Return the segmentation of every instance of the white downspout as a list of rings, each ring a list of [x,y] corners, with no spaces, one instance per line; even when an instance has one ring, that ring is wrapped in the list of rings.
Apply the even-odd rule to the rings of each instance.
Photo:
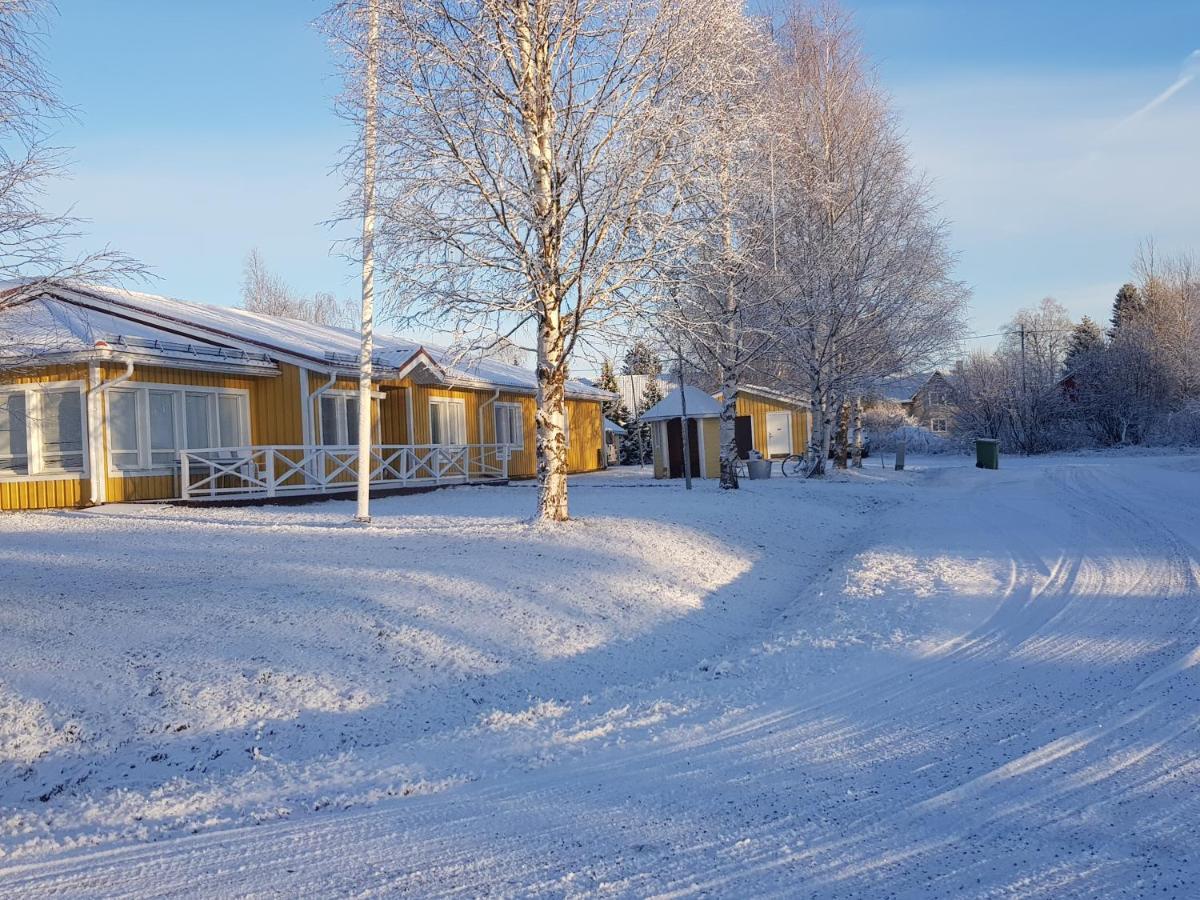
[[[495,404],[501,392],[500,388],[496,388],[491,397],[484,401],[479,407],[477,412],[478,418],[478,439],[480,446],[480,458],[481,472],[484,462],[485,456],[484,443],[484,410],[489,406]],[[496,448],[497,457],[499,462],[500,449]]]
[[[320,426],[316,424],[319,416],[319,403],[321,395],[336,385],[338,378],[336,371],[332,370],[328,374],[328,381],[312,392],[309,398],[310,410],[310,414],[313,425],[313,442],[315,447],[321,443],[319,438],[320,430]]]
[[[90,503],[97,506],[107,501],[106,487],[107,467],[105,459],[103,435],[105,430],[102,426],[103,412],[101,401],[104,394],[111,388],[130,380],[134,373],[134,363],[130,360],[125,360],[125,372],[103,383],[100,379],[100,368],[98,363],[90,363],[89,368],[89,380],[92,384],[87,393],[88,415],[88,434],[91,475],[91,490]]]
[[[405,390],[406,435],[408,445],[413,446],[417,444],[415,433],[415,426],[413,396],[413,387],[411,383]]]
[[[298,367],[299,377],[299,390],[301,406],[301,444],[307,446],[315,444],[315,440],[313,428],[313,411],[311,402],[309,369],[302,367]]]

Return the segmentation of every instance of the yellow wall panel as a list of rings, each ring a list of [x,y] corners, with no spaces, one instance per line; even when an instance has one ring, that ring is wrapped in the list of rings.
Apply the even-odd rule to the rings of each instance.
[[[702,463],[704,467],[704,477],[713,478],[720,478],[720,420],[715,418],[700,420],[703,431],[704,448],[705,454]]]
[[[771,412],[792,412],[792,453],[803,453],[809,440],[808,411],[798,404],[793,404],[762,396],[743,389],[738,395],[737,406],[737,416],[751,416],[754,448],[765,455],[767,444],[767,414]]]

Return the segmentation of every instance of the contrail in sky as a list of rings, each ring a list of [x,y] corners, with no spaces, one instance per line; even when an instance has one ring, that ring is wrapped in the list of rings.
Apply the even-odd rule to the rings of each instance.
[[[1194,50],[1187,58],[1176,81],[1149,102],[1126,118],[1118,125],[1118,129],[1122,128],[1135,122],[1166,102],[1173,96],[1186,87],[1200,76],[1200,50]]]

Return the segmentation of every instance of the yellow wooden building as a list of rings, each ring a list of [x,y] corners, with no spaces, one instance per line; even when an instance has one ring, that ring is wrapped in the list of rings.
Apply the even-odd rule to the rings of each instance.
[[[643,414],[642,419],[651,423],[656,478],[677,478],[683,476],[684,465],[683,416],[686,410],[692,474],[701,478],[720,478],[720,394],[714,397],[693,386],[685,386],[670,393],[658,404]],[[736,404],[735,431],[740,458],[746,459],[753,450],[765,458],[779,459],[794,453],[804,454],[811,432],[811,414],[804,398],[760,386],[744,386],[739,389]]]
[[[0,510],[72,507],[119,501],[186,499],[194,501],[334,494],[353,488],[356,466],[358,334],[342,329],[110,288],[17,285],[0,294]],[[535,377],[531,371],[491,360],[462,360],[444,350],[384,334],[376,334],[373,484],[382,489],[532,477],[536,474]],[[610,395],[589,385],[568,383],[568,455],[571,472],[590,471],[604,466],[602,402]]]

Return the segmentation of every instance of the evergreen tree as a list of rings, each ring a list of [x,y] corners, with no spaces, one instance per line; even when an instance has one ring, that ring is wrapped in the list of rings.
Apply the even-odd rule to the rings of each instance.
[[[622,463],[627,464],[651,463],[652,459],[652,446],[651,425],[641,419],[644,414],[664,398],[656,380],[649,380],[645,386],[635,420],[625,425],[627,433],[622,441],[621,450]]]
[[[624,357],[622,373],[626,375],[658,375],[662,373],[663,369],[662,363],[659,357],[648,344],[643,341],[639,340],[627,351]]]
[[[1118,291],[1114,300],[1111,320],[1114,333],[1124,325],[1128,324],[1137,318],[1146,308],[1145,300],[1136,285],[1127,282]]]
[[[598,387],[617,395],[616,399],[605,401],[602,408],[605,418],[622,425],[626,424],[632,417],[628,409],[621,398],[619,387],[612,362],[606,358],[602,364],[600,375],[596,383]]]
[[[1072,331],[1064,365],[1065,371],[1070,374],[1080,368],[1084,363],[1095,352],[1103,349],[1105,341],[1102,330],[1096,322],[1085,315]]]
[[[639,404],[638,417],[664,399],[658,380],[650,380],[646,384],[643,390],[641,399]]]

